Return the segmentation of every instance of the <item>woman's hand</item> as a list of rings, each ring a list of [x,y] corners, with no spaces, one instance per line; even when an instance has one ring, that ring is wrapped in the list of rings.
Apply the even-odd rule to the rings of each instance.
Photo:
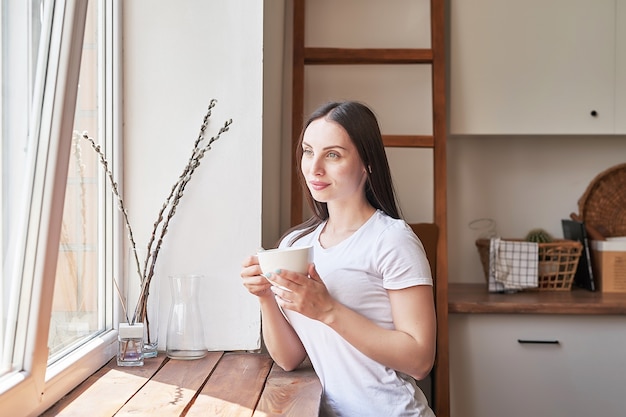
[[[324,321],[332,312],[336,302],[330,295],[325,285],[316,270],[314,264],[309,264],[308,271],[308,276],[291,271],[281,270],[271,274],[266,279],[272,283],[271,290],[276,295],[276,301],[280,307],[297,312],[305,316],[315,320]]]
[[[248,256],[242,264],[241,277],[243,281],[243,284],[251,294],[255,295],[260,298],[264,298],[272,296],[273,294],[270,289],[271,285],[268,281],[262,274],[261,268],[260,268],[257,256]]]
[[[270,354],[276,363],[285,370],[289,371],[294,369],[306,358],[306,352],[298,336],[277,306],[279,298],[275,296],[271,289],[272,285],[262,273],[257,256],[250,256],[243,261],[241,275],[244,285],[250,293],[259,297],[263,322],[262,330],[264,342]]]

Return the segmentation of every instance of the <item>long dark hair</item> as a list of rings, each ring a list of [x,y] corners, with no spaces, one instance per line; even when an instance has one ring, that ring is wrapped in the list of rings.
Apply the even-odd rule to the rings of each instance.
[[[400,213],[395,196],[391,175],[379,125],[375,115],[368,107],[361,103],[352,101],[326,103],[313,112],[303,126],[295,151],[298,178],[304,193],[307,203],[313,214],[308,220],[288,230],[283,237],[295,230],[302,230],[289,243],[290,245],[297,240],[310,233],[320,224],[329,217],[327,204],[313,199],[301,170],[301,161],[303,152],[302,145],[304,134],[308,126],[314,121],[322,118],[337,123],[345,129],[356,148],[368,174],[365,190],[367,200],[373,207],[382,211],[393,218],[400,219]]]

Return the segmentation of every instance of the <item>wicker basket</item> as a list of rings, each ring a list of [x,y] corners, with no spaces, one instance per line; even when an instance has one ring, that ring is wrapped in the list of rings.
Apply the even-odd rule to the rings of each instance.
[[[612,167],[598,174],[591,182],[582,197],[578,200],[579,211],[579,215],[586,224],[593,227],[605,237],[626,236],[626,164],[621,164]]]
[[[543,290],[566,291],[571,289],[578,263],[582,250],[582,245],[579,241],[565,240],[555,240],[554,242],[548,243],[538,243],[538,254],[539,258],[538,273],[538,290]],[[476,244],[478,250],[485,277],[488,283],[489,275],[489,263],[490,239],[477,239]],[[521,240],[519,239],[506,239],[509,240]]]

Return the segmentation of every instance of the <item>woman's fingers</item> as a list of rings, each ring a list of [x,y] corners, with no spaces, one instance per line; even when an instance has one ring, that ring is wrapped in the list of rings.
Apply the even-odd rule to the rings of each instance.
[[[271,286],[269,282],[262,277],[258,275],[255,276],[243,277],[243,284],[249,292],[255,295],[260,296],[266,295]]]
[[[292,303],[292,301],[289,297],[293,296],[293,292],[285,289],[278,286],[272,285],[270,288],[273,293],[277,299],[277,300],[280,304],[281,301],[285,303]]]
[[[262,272],[258,263],[258,258],[254,255],[246,258],[242,263],[242,269],[240,275],[243,281],[243,284],[250,293],[257,296],[266,296],[271,293],[269,289],[271,285],[262,275]]]
[[[279,271],[269,274],[267,279],[272,285],[271,290],[278,304],[283,308],[298,312],[310,318],[315,319],[328,310],[328,306],[333,303],[325,286],[318,274],[313,264],[310,264],[308,272],[308,276],[289,271]]]
[[[257,256],[253,255],[246,257],[242,263],[242,268],[244,268],[245,269],[256,265],[257,266],[259,265]]]

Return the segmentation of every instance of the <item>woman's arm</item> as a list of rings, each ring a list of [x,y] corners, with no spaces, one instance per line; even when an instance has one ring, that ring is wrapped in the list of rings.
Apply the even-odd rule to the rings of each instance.
[[[262,331],[263,339],[270,355],[279,366],[287,371],[295,369],[306,358],[306,352],[299,338],[292,327],[285,318],[277,305],[274,295],[269,289],[270,284],[261,274],[261,270],[256,256],[250,256],[244,261],[241,275],[244,285],[250,293],[257,296],[260,302],[262,319]]]
[[[304,276],[287,271],[277,276],[273,274],[271,279],[279,285],[287,287],[293,292],[286,292],[275,286],[270,288],[278,297],[278,303],[281,307],[297,311],[306,316],[323,322],[334,330],[353,346],[370,358],[384,365],[422,380],[428,375],[434,363],[436,340],[436,319],[432,286],[423,285],[397,290],[388,290],[395,329],[391,330],[382,328],[367,318],[341,304],[329,295],[315,268],[311,265],[309,272],[310,279]]]

